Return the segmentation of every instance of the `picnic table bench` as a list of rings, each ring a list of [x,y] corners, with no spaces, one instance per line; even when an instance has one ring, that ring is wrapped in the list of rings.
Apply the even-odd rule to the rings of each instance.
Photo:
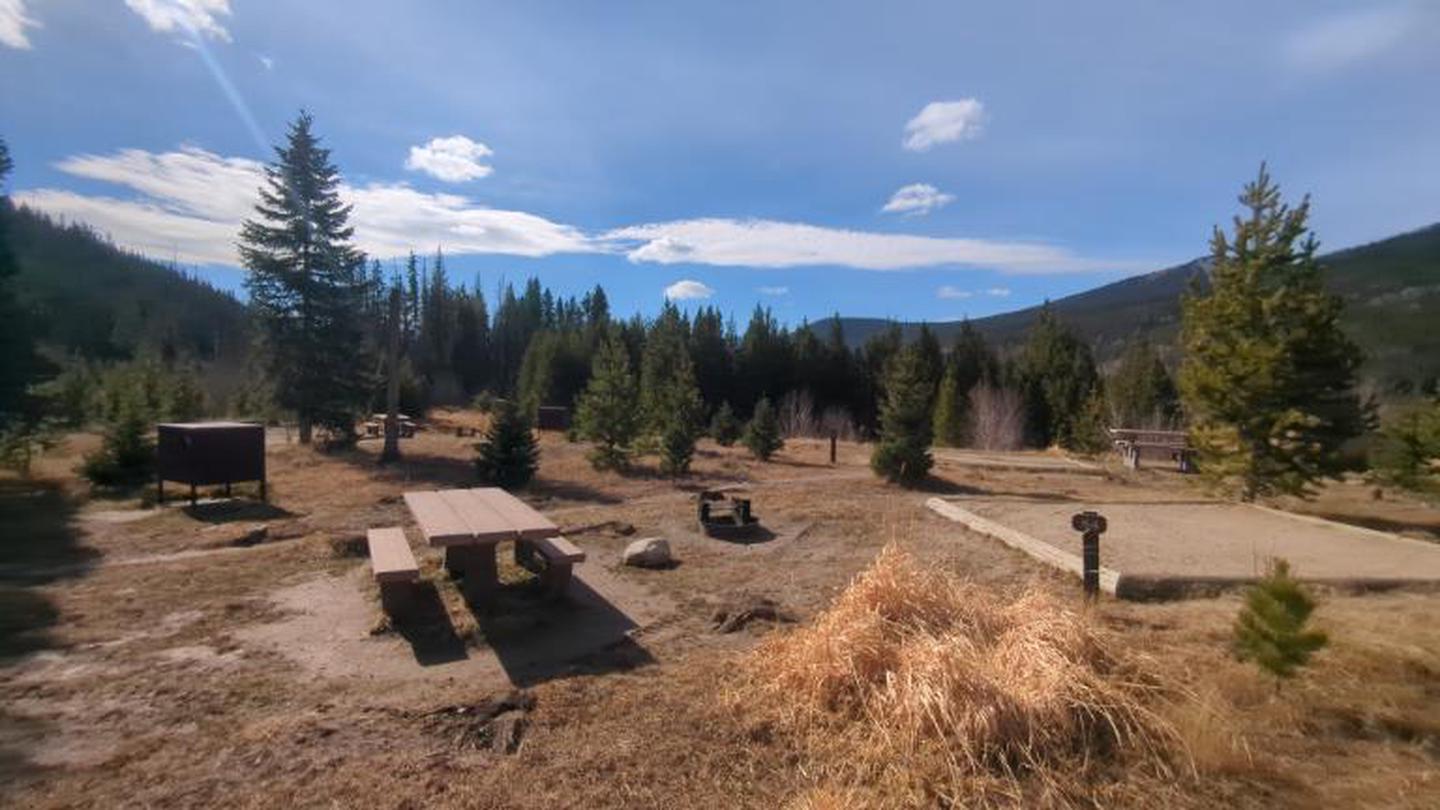
[[[481,599],[497,588],[496,548],[500,542],[514,541],[516,563],[539,573],[542,586],[550,595],[562,595],[569,585],[574,564],[585,560],[585,553],[563,538],[554,523],[519,499],[499,488],[475,488],[408,492],[404,494],[405,502],[427,542],[444,550],[446,568],[464,579],[467,595]]]
[[[1108,432],[1116,450],[1121,456],[1126,466],[1132,469],[1139,469],[1143,454],[1168,459],[1176,463],[1178,470],[1183,473],[1194,472],[1194,449],[1189,446],[1187,433],[1180,431],[1146,430],[1119,428],[1109,428]]]
[[[399,615],[408,607],[415,586],[419,581],[419,568],[403,530],[398,527],[368,529],[367,540],[372,570],[380,590],[382,606],[390,615]]]

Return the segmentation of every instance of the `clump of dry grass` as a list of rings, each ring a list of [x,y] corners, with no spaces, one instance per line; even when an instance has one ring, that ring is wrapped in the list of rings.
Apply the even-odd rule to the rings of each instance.
[[[1086,618],[1036,588],[1012,598],[937,570],[922,568],[892,544],[814,622],[795,631],[771,636],[744,662],[742,682],[730,695],[736,702],[752,704],[781,727],[802,737],[833,766],[866,783],[899,785],[915,801],[974,801],[977,793],[1015,798],[1036,791],[1053,798],[1084,789],[1064,776],[1117,762],[1124,756],[1165,769],[1162,753],[1170,737],[1168,727],[1143,705],[1146,691],[1131,667],[1118,659]]]

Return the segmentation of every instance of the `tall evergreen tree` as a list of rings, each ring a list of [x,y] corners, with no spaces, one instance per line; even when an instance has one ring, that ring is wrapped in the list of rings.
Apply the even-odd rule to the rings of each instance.
[[[872,469],[892,482],[911,486],[924,480],[933,464],[929,450],[932,442],[931,383],[927,378],[927,360],[919,346],[910,346],[902,350],[890,364],[890,370],[885,383],[885,399],[880,411],[880,437],[871,458]]]
[[[1108,416],[1114,427],[1141,428],[1169,428],[1177,420],[1179,408],[1178,394],[1173,381],[1152,344],[1142,338],[1131,342],[1105,386],[1108,402]]]
[[[339,198],[340,174],[312,131],[312,117],[303,111],[291,126],[284,146],[276,148],[276,161],[268,166],[255,217],[242,226],[240,252],[249,273],[246,283],[252,308],[262,332],[262,347],[280,404],[296,412],[301,443],[310,442],[312,425],[322,424],[345,438],[353,435],[354,416],[368,400],[371,383],[361,318],[365,296],[362,255],[350,245],[353,230],[346,224],[351,210]]]
[[[659,433],[662,472],[668,475],[681,475],[688,471],[700,431],[704,408],[695,378],[694,369],[687,352],[680,356],[672,377],[665,386],[662,400],[664,404],[663,416]]]
[[[961,393],[957,366],[951,362],[946,364],[946,370],[939,384],[935,400],[933,423],[934,442],[939,445],[953,447],[961,446],[965,438],[965,418],[967,409],[964,404],[968,401],[968,391]]]
[[[1032,441],[1041,446],[1058,444],[1069,449],[1080,449],[1090,429],[1082,417],[1087,414],[1086,405],[1097,392],[1099,377],[1090,347],[1062,325],[1047,302],[1031,329],[1021,356],[1019,369]]]
[[[1343,302],[1324,288],[1321,268],[1316,259],[1318,243],[1308,229],[1309,198],[1293,209],[1286,204],[1263,163],[1258,178],[1245,186],[1239,200],[1248,213],[1234,218],[1232,238],[1214,228],[1210,292],[1187,295],[1183,302],[1183,360],[1179,381],[1202,474],[1218,487],[1236,492],[1244,500],[1277,493],[1308,496],[1319,479],[1338,476],[1343,470],[1341,445],[1367,428],[1370,416],[1355,391],[1356,373],[1362,358],[1360,351],[1338,326]]]
[[[639,426],[636,404],[636,385],[627,350],[617,334],[612,334],[601,346],[595,358],[590,380],[579,402],[576,421],[579,435],[595,443],[589,459],[596,469],[619,468],[628,463],[631,445],[636,437]]]
[[[36,353],[33,325],[17,299],[12,284],[13,278],[19,271],[9,243],[9,223],[14,211],[8,195],[4,193],[6,179],[13,166],[6,144],[0,139],[0,429],[11,434],[20,424],[31,422],[37,415],[35,402],[28,392],[30,387],[44,371],[44,365]]]
[[[640,378],[641,412],[645,433],[657,436],[664,427],[669,416],[666,412],[670,406],[670,387],[675,379],[682,361],[688,363],[688,325],[676,305],[667,299],[646,338],[642,354]]]

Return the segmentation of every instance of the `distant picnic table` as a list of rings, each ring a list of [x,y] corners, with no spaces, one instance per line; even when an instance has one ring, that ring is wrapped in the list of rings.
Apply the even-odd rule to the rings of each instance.
[[[570,581],[573,565],[585,559],[585,554],[563,537],[555,523],[503,489],[485,488],[416,491],[403,494],[406,504],[428,544],[444,549],[446,568],[464,579],[465,593],[472,598],[484,598],[498,586],[496,550],[499,542],[514,541],[516,563],[539,573],[544,590],[553,595],[563,594]]]
[[[1185,473],[1194,472],[1193,451],[1188,442],[1188,434],[1182,431],[1146,430],[1122,428],[1108,428],[1113,445],[1130,469],[1139,469],[1142,457],[1163,458],[1175,462],[1179,471]]]

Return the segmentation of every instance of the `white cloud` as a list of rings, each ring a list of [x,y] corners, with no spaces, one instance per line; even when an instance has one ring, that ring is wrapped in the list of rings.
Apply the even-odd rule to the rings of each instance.
[[[145,20],[153,30],[163,33],[187,33],[198,37],[205,36],[228,42],[232,36],[216,17],[230,15],[229,0],[125,0],[127,6]]]
[[[40,22],[26,15],[25,0],[0,0],[0,44],[17,49],[28,49],[32,47],[26,32],[27,28],[41,28]]]
[[[996,297],[1007,297],[1011,294],[1011,290],[1009,288],[1001,287],[992,287],[986,291],[987,294]]]
[[[263,54],[255,54],[258,60],[267,71],[273,71],[275,64],[274,58]]]
[[[1390,5],[1365,8],[1322,18],[1297,29],[1283,43],[1283,55],[1290,66],[1307,71],[1325,71],[1339,68],[1379,56],[1390,50],[1418,28],[1422,21],[1417,18],[1417,7],[1408,5]]]
[[[938,298],[952,300],[967,299],[973,296],[972,292],[949,285],[943,285],[937,289],[936,294]]]
[[[715,290],[701,282],[694,280],[680,280],[666,287],[664,291],[665,298],[669,300],[692,300],[707,299],[713,296]]]
[[[455,254],[495,254],[536,257],[565,253],[623,253],[632,261],[769,268],[826,265],[871,270],[892,270],[945,266],[986,268],[1014,274],[1146,269],[1137,263],[1095,261],[1043,243],[877,233],[767,220],[699,219],[637,225],[595,235],[529,212],[489,208],[459,194],[422,192],[403,183],[374,182],[363,185],[341,184],[340,195],[351,206],[356,246],[379,259],[406,254],[411,249],[429,250],[438,245]],[[132,148],[107,155],[78,155],[59,162],[57,168],[72,176],[110,184],[124,191],[89,195],[49,187],[15,192],[16,201],[64,218],[92,224],[122,245],[164,259],[211,264],[238,264],[235,247],[241,222],[253,216],[258,189],[264,180],[262,163],[246,158],[221,156],[191,145],[160,154]],[[764,294],[784,294],[785,288],[767,288]]]
[[[486,177],[493,172],[493,168],[481,162],[493,154],[492,150],[484,144],[472,140],[462,135],[435,138],[422,146],[411,146],[405,165],[406,169],[423,172],[445,182],[456,183]]]
[[[56,167],[70,175],[108,182],[139,193],[133,198],[88,196],[58,189],[32,189],[13,194],[16,201],[67,219],[85,222],[112,236],[119,244],[161,258],[196,263],[237,264],[235,247],[241,222],[253,215],[257,191],[263,180],[263,165],[247,158],[226,158],[196,147],[184,147],[164,154],[129,149],[107,156],[81,155],[62,161]],[[356,245],[370,255],[383,258],[441,245],[453,253],[488,253],[535,257],[561,253],[593,252],[600,249],[579,230],[530,213],[486,208],[460,195],[423,193],[402,184],[373,183],[362,186],[341,185],[340,194],[353,208]]]
[[[904,148],[913,151],[926,151],[936,145],[966,139],[973,139],[979,135],[985,121],[984,107],[978,99],[966,98],[954,101],[939,101],[929,103],[905,125]]]
[[[789,286],[761,286],[756,288],[757,292],[763,295],[772,296],[781,296],[788,295],[789,291]]]
[[[631,261],[665,264],[686,263],[713,265],[774,268],[822,265],[836,265],[869,270],[893,270],[950,265],[990,268],[1012,273],[1051,273],[1140,268],[1121,263],[1085,259],[1046,244],[866,232],[767,220],[693,219],[625,227],[603,234],[600,239],[623,250]]]
[[[941,192],[935,186],[924,183],[915,183],[903,187],[897,190],[881,210],[887,213],[899,213],[907,215],[924,215],[948,204],[955,199],[954,195]]]

